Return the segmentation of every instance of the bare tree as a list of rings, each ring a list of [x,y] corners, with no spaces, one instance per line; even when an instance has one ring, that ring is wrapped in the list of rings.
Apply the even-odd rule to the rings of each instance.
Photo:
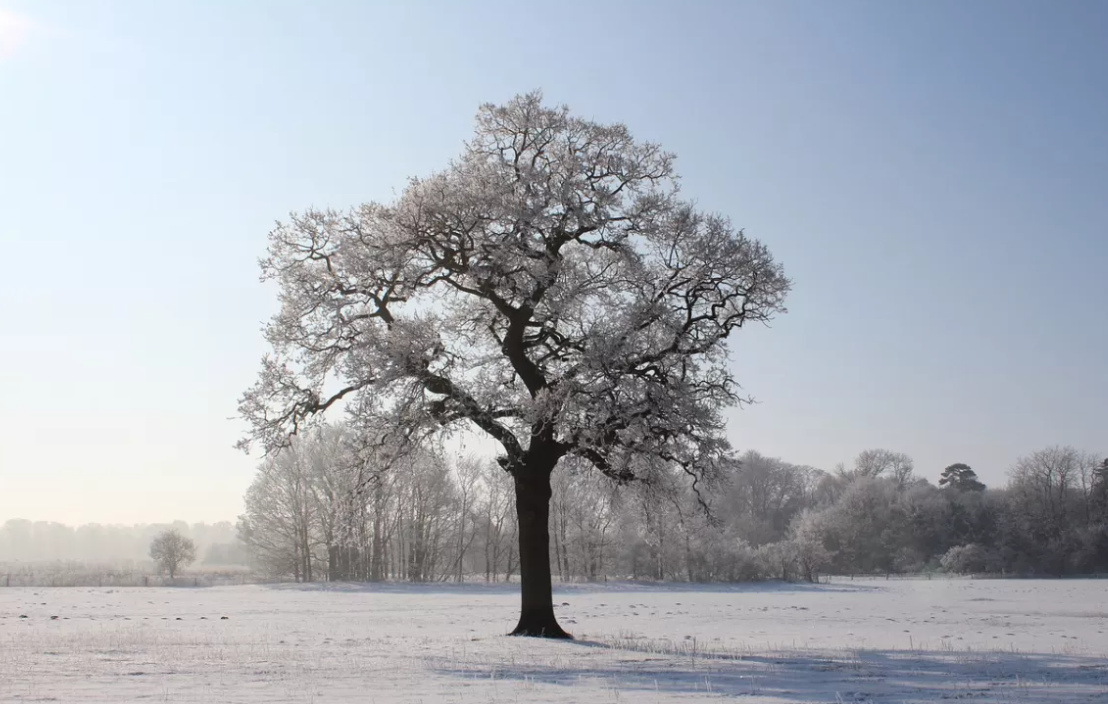
[[[823,541],[824,527],[820,522],[819,514],[806,510],[795,519],[790,527],[791,541],[794,546],[798,569],[802,577],[809,582],[817,581],[819,572],[831,563],[833,555],[824,547]]]
[[[1097,489],[1098,473],[1102,467],[1099,456],[1094,453],[1078,451],[1075,458],[1078,486],[1081,494],[1082,512],[1083,520],[1086,525],[1092,524],[1096,516],[1097,502]]]
[[[1040,533],[1053,540],[1058,540],[1068,531],[1070,514],[1074,511],[1078,492],[1081,482],[1081,469],[1082,453],[1071,447],[1053,446],[1018,459],[1010,471],[1010,487],[1013,503],[1018,506],[1022,517],[1034,524],[1035,532]]]
[[[515,513],[512,509],[511,500],[512,485],[511,477],[500,470],[499,466],[489,463],[482,467],[482,482],[483,494],[481,512],[483,527],[485,581],[497,581],[501,570],[510,575],[512,564],[512,548],[515,538]]]
[[[783,539],[794,516],[804,508],[813,478],[812,470],[787,463],[780,459],[766,457],[755,451],[749,451],[743,454],[733,472],[727,497],[741,522],[747,540],[754,546]]]
[[[562,580],[582,576],[592,581],[599,579],[603,571],[611,531],[618,512],[618,502],[615,482],[591,470],[587,463],[577,458],[567,458],[565,465],[552,480],[551,520],[554,530],[554,559]]]
[[[855,458],[853,476],[858,477],[867,477],[890,476],[895,480],[898,486],[904,487],[911,479],[914,467],[912,459],[906,454],[883,449],[870,449],[862,452]]]
[[[309,438],[309,442],[302,448],[303,468],[306,478],[310,539],[306,541],[313,559],[316,559],[315,548],[323,550],[319,562],[326,561],[327,580],[349,578],[348,541],[346,530],[352,517],[354,492],[352,462],[346,440],[350,434],[344,426],[330,425],[321,428]]]
[[[456,493],[459,504],[455,513],[457,522],[454,528],[456,545],[453,570],[455,581],[464,582],[465,558],[478,534],[476,523],[477,514],[474,506],[481,477],[482,468],[480,460],[475,457],[460,457],[454,466]]]
[[[553,612],[548,527],[551,474],[564,456],[579,456],[616,482],[646,481],[677,468],[700,490],[710,488],[720,460],[728,451],[721,408],[741,400],[727,362],[726,340],[742,324],[767,321],[780,312],[790,283],[766,247],[737,230],[722,216],[702,214],[680,197],[672,156],[655,144],[636,142],[623,125],[604,125],[571,116],[566,108],[549,108],[537,92],[479,110],[475,135],[459,158],[430,178],[413,180],[393,205],[366,204],[347,212],[309,210],[274,229],[262,272],[280,285],[282,308],[265,330],[274,354],[264,360],[258,383],[243,396],[239,409],[252,425],[251,439],[274,451],[312,418],[341,403],[354,415],[411,437],[458,424],[483,432],[501,445],[500,465],[513,476],[518,523],[522,605],[516,634],[567,638]]]
[[[246,513],[239,520],[239,537],[251,550],[264,570],[273,575],[291,574],[297,581],[312,582],[315,564],[313,548],[321,541],[316,526],[317,501],[313,493],[313,481],[308,450],[318,437],[302,436],[294,443],[264,460],[255,479],[248,489],[245,498]]]
[[[1100,520],[1108,524],[1108,458],[1105,458],[1101,463],[1094,468],[1091,479],[1091,498],[1093,505],[1098,512]]]
[[[151,544],[149,553],[160,571],[168,573],[171,580],[175,577],[178,570],[194,562],[196,558],[196,550],[193,541],[175,529],[169,529],[156,536]]]

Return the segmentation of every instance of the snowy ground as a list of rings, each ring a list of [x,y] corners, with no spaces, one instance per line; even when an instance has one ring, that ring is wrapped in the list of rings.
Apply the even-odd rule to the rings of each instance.
[[[939,580],[724,587],[617,585],[560,587],[555,597],[561,622],[578,637],[574,643],[502,637],[514,624],[517,593],[507,586],[251,586],[190,589],[0,589],[0,701],[5,702],[423,702],[668,702],[742,697],[746,702],[916,702],[948,699],[982,702],[1108,702],[1108,581],[1001,581]]]

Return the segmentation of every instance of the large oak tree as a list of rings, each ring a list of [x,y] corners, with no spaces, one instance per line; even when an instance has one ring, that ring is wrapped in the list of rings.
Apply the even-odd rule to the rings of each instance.
[[[241,412],[252,424],[251,438],[271,451],[284,445],[289,435],[339,403],[368,426],[402,428],[407,433],[465,426],[485,433],[501,446],[500,463],[514,480],[519,527],[522,608],[515,634],[566,637],[553,615],[548,525],[551,474],[563,457],[576,456],[617,482],[650,481],[665,472],[681,472],[697,490],[709,484],[729,451],[721,411],[740,400],[728,363],[726,341],[735,329],[782,313],[789,282],[765,246],[747,237],[724,216],[703,213],[680,197],[672,156],[655,144],[635,141],[623,125],[606,125],[574,117],[564,108],[547,107],[535,93],[480,108],[474,137],[446,170],[411,182],[392,204],[367,203],[345,212],[316,209],[293,215],[274,229],[262,276],[279,283],[281,309],[265,330],[274,352],[263,360],[259,381],[241,399]]]

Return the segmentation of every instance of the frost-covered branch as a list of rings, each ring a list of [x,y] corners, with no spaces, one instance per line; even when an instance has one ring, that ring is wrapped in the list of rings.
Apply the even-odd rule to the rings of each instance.
[[[315,416],[342,402],[348,411],[443,428],[467,422],[504,446],[504,466],[514,473],[534,451],[550,461],[572,453],[619,483],[647,477],[659,462],[707,482],[717,459],[728,453],[720,409],[738,401],[725,347],[732,332],[750,322],[765,322],[781,312],[790,283],[765,246],[736,229],[725,217],[702,214],[680,197],[673,157],[654,144],[637,141],[623,125],[604,125],[571,116],[567,109],[545,107],[537,93],[479,111],[476,131],[460,157],[442,171],[411,182],[395,203],[362,205],[347,212],[309,210],[274,229],[262,274],[280,284],[281,308],[265,332],[275,352],[241,405],[255,438],[269,450]]]

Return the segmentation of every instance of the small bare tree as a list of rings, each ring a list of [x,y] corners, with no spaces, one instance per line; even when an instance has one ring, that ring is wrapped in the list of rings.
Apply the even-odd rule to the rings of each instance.
[[[150,557],[154,560],[160,571],[168,573],[172,580],[175,576],[178,570],[192,563],[196,557],[196,552],[194,542],[173,528],[158,534],[151,543],[150,552]]]

